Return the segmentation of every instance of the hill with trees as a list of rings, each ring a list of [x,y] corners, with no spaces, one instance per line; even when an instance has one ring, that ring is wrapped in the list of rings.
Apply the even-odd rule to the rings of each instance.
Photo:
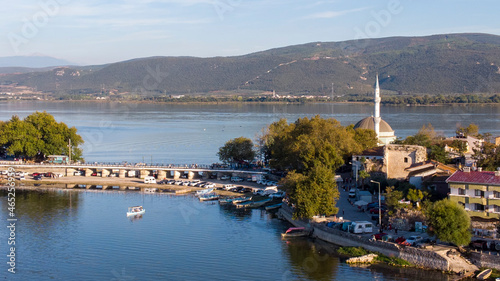
[[[204,58],[190,57],[150,57],[97,66],[73,67],[59,67],[48,70],[30,71],[26,73],[0,75],[0,85],[26,86],[43,92],[68,95],[103,94],[107,95],[156,96],[183,94],[190,95],[217,94],[221,91],[274,91],[281,93],[332,96],[332,86],[335,95],[355,94],[362,95],[372,92],[375,75],[379,74],[381,87],[384,94],[402,95],[411,94],[451,94],[500,93],[500,36],[485,34],[446,34],[421,37],[397,37],[355,40],[339,42],[318,42],[273,49],[241,56]]]

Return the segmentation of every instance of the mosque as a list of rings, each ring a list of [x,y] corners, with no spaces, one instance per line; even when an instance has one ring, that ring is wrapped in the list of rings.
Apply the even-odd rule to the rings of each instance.
[[[395,141],[396,139],[395,133],[392,129],[390,125],[380,117],[380,101],[381,101],[379,84],[378,73],[376,77],[374,96],[374,116],[364,118],[354,125],[354,129],[360,128],[367,129],[371,129],[375,131],[378,141],[378,145],[381,146],[387,145]]]

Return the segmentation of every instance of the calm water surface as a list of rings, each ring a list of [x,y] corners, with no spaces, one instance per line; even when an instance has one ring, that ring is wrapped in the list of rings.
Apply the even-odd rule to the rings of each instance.
[[[216,154],[218,150],[228,140],[242,136],[255,139],[266,126],[284,117],[291,122],[304,117],[311,117],[318,114],[325,118],[334,118],[345,126],[356,123],[360,120],[373,114],[373,104],[314,104],[292,105],[249,104],[213,105],[132,104],[118,103],[66,102],[1,102],[0,107],[0,120],[8,120],[15,114],[24,117],[36,111],[46,111],[55,116],[56,120],[77,128],[79,133],[85,139],[84,156],[87,162],[138,162],[172,164],[210,164],[218,161]],[[457,126],[466,126],[471,123],[478,124],[481,133],[489,132],[495,136],[500,134],[500,105],[469,105],[463,106],[411,107],[381,107],[382,118],[390,124],[399,138],[414,134],[425,124],[431,123],[437,131],[449,136],[453,135]]]
[[[335,254],[332,245],[319,241],[304,239],[282,240],[280,235],[289,225],[262,210],[238,210],[222,207],[215,203],[200,202],[193,196],[171,196],[163,194],[143,194],[136,192],[110,191],[80,191],[56,190],[48,192],[23,192],[18,190],[16,204],[17,223],[16,234],[17,274],[8,274],[6,264],[2,261],[0,276],[2,280],[314,280],[448,280],[448,277],[438,272],[413,269],[392,268],[385,266],[351,267]],[[145,207],[147,213],[133,221],[126,217],[127,206],[140,205]],[[2,210],[8,209],[3,192],[0,204]],[[0,245],[1,253],[7,253],[6,239]],[[7,237],[6,227],[0,227],[0,237]],[[6,211],[1,211],[0,221],[6,222]],[[2,260],[7,260],[4,254]]]

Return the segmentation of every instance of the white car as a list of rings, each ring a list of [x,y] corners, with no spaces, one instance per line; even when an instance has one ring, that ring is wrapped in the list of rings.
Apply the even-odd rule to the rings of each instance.
[[[410,236],[410,237],[406,239],[406,243],[410,244],[410,245],[414,246],[418,243],[422,241],[424,239],[420,236]]]
[[[348,194],[349,198],[353,198],[356,197],[356,190],[353,188],[350,189]]]
[[[278,191],[278,192],[270,194],[269,197],[272,198],[281,198],[285,197],[286,193],[287,192],[282,191]]]
[[[216,184],[215,186],[215,183],[208,183],[203,187],[206,188],[215,188]]]
[[[226,180],[230,179],[230,176],[226,175],[223,175],[223,177],[222,175],[220,179],[222,180]]]

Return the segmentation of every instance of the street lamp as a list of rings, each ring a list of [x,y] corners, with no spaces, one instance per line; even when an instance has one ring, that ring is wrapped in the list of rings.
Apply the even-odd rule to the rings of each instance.
[[[355,185],[356,190],[358,186],[357,187],[358,177],[358,168],[357,163],[351,162],[348,163],[352,165],[355,167],[355,181],[356,179]]]
[[[370,182],[375,183],[379,184],[378,185],[378,199],[379,215],[379,224],[380,230],[382,226],[381,223],[381,201],[380,186],[380,182],[374,181],[375,180],[370,180]]]

